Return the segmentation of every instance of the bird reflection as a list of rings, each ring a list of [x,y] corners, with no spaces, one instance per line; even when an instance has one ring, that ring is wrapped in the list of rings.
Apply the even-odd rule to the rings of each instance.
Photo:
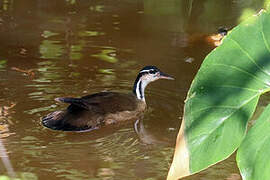
[[[168,145],[170,143],[164,140],[160,140],[156,137],[148,130],[144,127],[143,118],[142,116],[140,119],[136,120],[136,122],[134,124],[134,129],[138,136],[141,142],[148,145],[157,144],[164,144]]]

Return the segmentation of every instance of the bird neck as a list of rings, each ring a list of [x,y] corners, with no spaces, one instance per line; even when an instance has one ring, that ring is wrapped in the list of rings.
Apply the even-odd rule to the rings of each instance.
[[[134,83],[133,89],[133,93],[136,95],[137,99],[141,100],[145,102],[145,96],[144,91],[149,82],[143,79],[141,74],[139,74],[136,79]]]

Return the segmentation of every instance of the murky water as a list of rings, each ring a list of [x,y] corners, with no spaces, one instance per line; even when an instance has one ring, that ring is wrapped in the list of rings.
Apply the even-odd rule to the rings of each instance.
[[[263,6],[263,1],[252,0],[248,1],[238,0],[225,1],[205,0],[198,1],[188,0],[121,0],[117,1],[93,0],[63,0],[51,1],[29,0],[22,1],[0,0],[0,104],[1,108],[0,123],[2,141],[5,146],[14,169],[17,174],[28,179],[128,179],[165,179],[172,158],[175,139],[180,125],[185,96],[192,80],[206,54],[210,52],[214,47],[205,40],[207,35],[216,32],[219,27],[224,26],[229,28],[234,26],[238,23],[245,12],[256,11]],[[52,131],[43,127],[40,122],[40,118],[52,111],[66,107],[53,101],[55,97],[72,96],[76,97],[104,90],[111,90],[123,92],[130,92],[139,69],[146,65],[154,65],[175,77],[176,81],[158,81],[150,85],[146,91],[146,99],[148,106],[148,110],[143,120],[138,124],[140,131],[136,134],[133,122],[117,128],[108,128],[97,131],[81,133]],[[197,175],[185,179],[205,179],[209,180],[228,179],[238,172],[233,157]],[[2,164],[1,174],[7,174]]]

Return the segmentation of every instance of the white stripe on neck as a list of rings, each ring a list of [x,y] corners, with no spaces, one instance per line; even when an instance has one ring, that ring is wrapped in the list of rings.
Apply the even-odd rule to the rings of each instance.
[[[136,95],[139,100],[145,101],[145,96],[144,92],[146,87],[151,81],[148,81],[150,80],[140,78],[136,85]]]
[[[136,95],[138,99],[145,101],[144,94],[144,90],[142,86],[142,81],[140,78],[136,85]]]
[[[139,100],[145,101],[144,92],[145,88],[148,83],[144,83],[146,82],[141,79],[137,82],[136,87],[136,95]]]

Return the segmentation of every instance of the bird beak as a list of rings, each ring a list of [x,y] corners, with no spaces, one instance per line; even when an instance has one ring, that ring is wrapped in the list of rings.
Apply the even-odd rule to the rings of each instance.
[[[175,79],[171,76],[165,73],[161,72],[160,71],[160,75],[159,78],[162,79],[174,80]]]

